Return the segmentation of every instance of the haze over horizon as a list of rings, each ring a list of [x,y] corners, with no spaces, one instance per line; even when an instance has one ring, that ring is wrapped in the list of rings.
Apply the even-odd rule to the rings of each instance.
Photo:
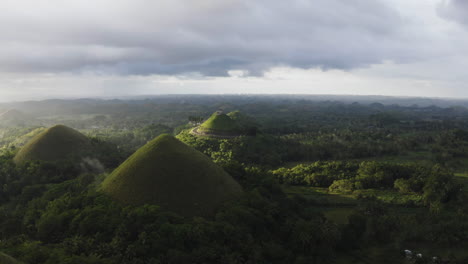
[[[110,97],[166,94],[333,94],[468,98],[468,75],[464,72],[468,67],[468,2],[461,0],[355,0],[294,0],[290,1],[242,0],[171,0],[149,1],[145,0],[91,1],[65,0],[4,0],[0,5],[0,101],[11,101],[54,98]]]

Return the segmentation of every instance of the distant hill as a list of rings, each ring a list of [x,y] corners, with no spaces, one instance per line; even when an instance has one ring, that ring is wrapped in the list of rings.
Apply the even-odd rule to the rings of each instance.
[[[230,133],[234,133],[239,132],[239,127],[237,123],[227,115],[223,113],[217,112],[213,113],[211,117],[204,122],[199,128],[202,131],[210,133],[210,132],[214,133],[219,132]]]
[[[77,158],[90,147],[90,141],[86,136],[71,128],[61,125],[57,125],[49,128],[35,136],[21,148],[14,158],[15,163],[20,163],[32,160],[57,161],[66,159]]]
[[[0,125],[7,126],[23,126],[27,124],[31,124],[31,123],[34,119],[30,116],[22,112],[15,109],[11,109],[0,113]]]
[[[148,203],[157,205],[185,216],[204,215],[209,215],[224,202],[236,196],[242,192],[241,186],[229,175],[202,153],[186,145],[170,135],[164,134],[151,141],[137,151],[106,178],[102,185],[102,190],[117,200],[125,203],[137,205]]]
[[[254,119],[238,111],[231,112],[227,114],[222,113],[218,111],[212,115],[203,123],[199,126],[191,130],[191,133],[198,136],[204,136],[218,138],[230,138],[240,136],[242,135],[255,136],[257,132],[258,126]]]
[[[252,136],[256,134],[258,129],[259,125],[255,120],[255,119],[239,111],[234,111],[227,114],[232,120],[236,122],[237,126],[239,127],[242,132],[242,134],[250,135]]]
[[[1,252],[0,253],[0,264],[22,264],[22,262],[20,262],[10,256],[7,255]]]
[[[15,109],[11,109],[0,113],[0,120],[18,120],[18,119],[22,120],[27,118],[27,115],[22,112]]]

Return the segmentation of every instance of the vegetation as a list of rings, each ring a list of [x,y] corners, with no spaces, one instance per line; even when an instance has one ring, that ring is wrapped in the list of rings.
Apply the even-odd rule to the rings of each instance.
[[[219,135],[238,135],[240,131],[239,132],[239,127],[237,123],[227,115],[219,112],[216,112],[209,117],[206,121],[199,126],[198,130],[203,133]]]
[[[0,121],[0,251],[24,263],[42,264],[63,263],[139,264],[144,263],[319,263],[331,264],[352,263],[467,263],[468,227],[468,116],[467,103],[420,99],[270,96],[164,96],[140,100],[54,100],[39,102],[0,104],[1,109],[18,109],[30,118],[21,122]],[[32,145],[36,147],[50,131],[44,129],[58,123],[76,128],[89,147],[79,159],[75,158],[80,151],[54,161],[30,160],[18,164],[13,161]],[[205,117],[222,108],[231,121],[220,126],[227,129],[233,121],[241,132],[229,137],[199,137],[190,132]],[[40,149],[56,154],[65,144],[48,144]],[[59,130],[66,140],[77,136],[66,129]],[[405,258],[405,248],[423,256]]]
[[[72,156],[81,156],[90,146],[90,142],[88,138],[74,129],[61,125],[56,125],[44,131],[33,138],[25,145],[20,150],[15,157],[14,161],[19,164],[28,161],[40,160],[45,161],[55,161],[68,159]]]
[[[0,253],[0,263],[5,264],[20,264],[22,263],[9,256],[1,252]]]
[[[102,185],[102,190],[117,200],[130,204],[138,205],[147,204],[155,204],[184,215],[209,215],[224,202],[238,196],[242,188],[230,176],[203,154],[188,146],[171,136],[166,134],[158,137],[141,148],[106,178]]]

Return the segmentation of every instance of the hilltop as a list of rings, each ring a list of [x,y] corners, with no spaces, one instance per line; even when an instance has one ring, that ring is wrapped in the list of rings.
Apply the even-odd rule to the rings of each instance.
[[[201,126],[200,124],[199,130],[204,132],[211,133],[227,133],[227,134],[231,133],[236,134],[234,133],[239,132],[239,127],[237,123],[227,115],[223,113],[219,112],[216,112],[209,117]]]
[[[61,125],[57,125],[47,129],[35,136],[26,144],[21,148],[14,158],[15,163],[22,163],[26,161],[36,160],[49,161],[56,161],[78,157],[90,147],[90,141],[86,136],[71,128]]]
[[[205,136],[219,138],[230,138],[245,135],[253,136],[256,135],[257,129],[257,125],[254,120],[250,117],[237,111],[231,112],[227,114],[218,111],[213,114],[203,123],[199,126],[193,129],[191,133],[198,136]]]
[[[181,142],[172,136],[165,134],[154,139],[138,150],[112,173],[105,180],[102,184],[102,190],[117,200],[125,203],[137,205],[148,203],[162,206],[162,207],[186,216],[201,215],[209,215],[224,202],[236,196],[242,192],[241,186],[228,174],[205,155]]]
[[[229,113],[226,115],[232,119],[230,120],[232,120],[237,123],[243,133],[244,134],[253,136],[256,135],[259,125],[255,120],[255,119],[239,111],[234,111]]]

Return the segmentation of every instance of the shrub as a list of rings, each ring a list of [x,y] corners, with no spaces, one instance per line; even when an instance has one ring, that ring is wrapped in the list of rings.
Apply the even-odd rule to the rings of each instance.
[[[335,180],[331,186],[329,187],[329,191],[334,192],[346,193],[350,193],[355,190],[354,183],[352,180],[345,179],[343,180]]]

